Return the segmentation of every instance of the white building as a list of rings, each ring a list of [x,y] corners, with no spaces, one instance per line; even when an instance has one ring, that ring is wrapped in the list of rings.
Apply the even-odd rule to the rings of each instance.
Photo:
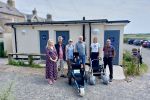
[[[13,53],[39,53],[37,54],[43,53],[41,54],[45,53],[45,48],[48,39],[53,39],[55,44],[57,42],[57,38],[58,36],[62,36],[64,38],[63,43],[66,44],[68,43],[68,39],[70,38],[73,39],[73,44],[77,43],[78,41],[78,37],[82,35],[84,38],[87,45],[87,47],[88,57],[90,54],[90,45],[93,41],[93,38],[96,37],[98,38],[98,43],[100,43],[101,47],[101,57],[103,57],[103,46],[106,45],[106,39],[111,39],[112,43],[112,45],[114,45],[116,53],[116,57],[114,59],[114,64],[118,65],[122,65],[123,53],[123,41],[124,27],[131,22],[127,20],[109,21],[106,19],[99,19],[97,20],[86,20],[66,21],[61,21],[41,22],[33,22],[13,23],[8,23],[5,25],[12,26],[12,39],[13,49]],[[19,58],[26,58],[26,56],[19,56]],[[94,28],[96,31],[93,33]],[[44,58],[36,57],[42,59]]]

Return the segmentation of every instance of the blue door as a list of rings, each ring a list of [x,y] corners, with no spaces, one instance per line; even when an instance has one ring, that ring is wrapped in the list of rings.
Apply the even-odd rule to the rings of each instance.
[[[112,44],[115,48],[116,55],[113,61],[114,66],[115,65],[119,65],[119,50],[120,36],[120,30],[105,30],[104,35],[104,45],[106,45],[106,40],[109,39],[111,40],[111,46]]]
[[[58,37],[61,36],[62,36],[63,40],[62,42],[66,45],[68,44],[69,36],[69,31],[56,31],[56,43],[58,43]]]
[[[40,40],[40,52],[41,54],[45,54],[45,48],[47,44],[47,42],[49,38],[49,32],[47,31],[41,31],[39,32]],[[45,60],[46,58],[47,57],[42,57],[40,58]]]

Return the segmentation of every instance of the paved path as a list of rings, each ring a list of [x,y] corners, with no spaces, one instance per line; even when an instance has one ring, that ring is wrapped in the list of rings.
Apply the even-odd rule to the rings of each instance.
[[[141,76],[137,77],[128,77],[133,81],[129,82],[128,82],[124,80],[113,80],[113,82],[108,85],[106,85],[102,84],[102,80],[97,79],[97,83],[94,86],[87,84],[86,94],[83,98],[77,95],[77,90],[75,84],[72,84],[70,87],[67,83],[67,79],[61,78],[59,78],[55,84],[51,85],[50,86],[45,78],[45,77],[44,73],[45,69],[37,69],[25,67],[22,68],[13,66],[4,65],[0,65],[0,86],[4,85],[11,82],[11,81],[16,75],[18,72],[18,77],[16,83],[15,91],[17,92],[18,96],[17,100],[150,100],[150,72]],[[143,53],[143,57],[145,57],[144,59],[148,58],[147,49],[145,49]],[[129,49],[133,47],[133,46],[124,44],[124,48],[131,50]],[[150,64],[147,60],[147,62],[150,67]]]

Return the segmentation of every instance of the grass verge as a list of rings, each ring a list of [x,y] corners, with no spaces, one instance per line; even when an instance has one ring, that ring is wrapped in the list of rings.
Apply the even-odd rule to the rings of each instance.
[[[29,66],[29,64],[25,64],[23,60],[16,60],[18,61],[13,60],[8,64],[10,65],[21,66],[25,67],[38,68],[47,68],[44,66],[40,66],[39,64],[31,63],[33,64]]]
[[[148,69],[148,65],[144,62],[140,65],[139,70],[137,68],[137,64],[133,63],[132,62],[131,52],[127,50],[124,50],[123,57],[123,64],[125,76],[129,76],[127,75],[132,76],[138,76],[142,74],[147,73],[149,68]]]

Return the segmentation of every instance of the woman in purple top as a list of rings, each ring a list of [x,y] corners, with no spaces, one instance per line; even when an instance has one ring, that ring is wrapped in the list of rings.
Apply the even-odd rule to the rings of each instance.
[[[57,56],[57,52],[53,43],[53,40],[49,39],[46,48],[45,46],[46,58],[46,79],[49,79],[49,83],[51,84],[55,82],[57,82],[53,79],[57,77],[57,58],[58,60]]]

